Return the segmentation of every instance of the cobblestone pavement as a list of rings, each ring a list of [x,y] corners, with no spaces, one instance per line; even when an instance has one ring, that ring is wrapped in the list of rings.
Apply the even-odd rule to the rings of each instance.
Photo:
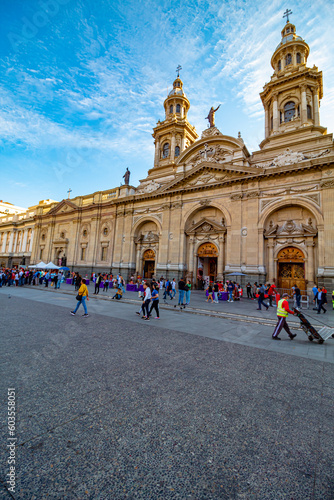
[[[333,468],[333,391],[334,387],[333,340],[321,345],[310,343],[300,330],[296,341],[270,341],[272,326],[171,310],[162,310],[163,320],[144,322],[135,316],[136,303],[120,304],[105,300],[89,300],[90,317],[70,316],[69,311],[75,302],[74,297],[63,292],[43,293],[39,290],[13,289],[8,299],[8,289],[0,289],[2,426],[1,463],[2,498],[29,499],[251,499],[332,499],[334,495]],[[17,406],[16,491],[11,494],[6,490],[9,451],[7,447],[6,404],[8,387],[15,387]],[[311,359],[302,349],[303,344],[319,354]],[[282,343],[287,353],[277,351]],[[257,340],[256,349],[247,343]],[[291,356],[290,350],[299,345]]]

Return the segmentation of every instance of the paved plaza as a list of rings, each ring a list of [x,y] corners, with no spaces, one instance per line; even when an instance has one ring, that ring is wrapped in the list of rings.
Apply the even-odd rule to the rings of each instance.
[[[136,294],[127,293],[121,303],[101,295],[88,301],[89,318],[83,318],[81,308],[74,318],[69,313],[76,303],[73,286],[63,286],[60,291],[31,287],[0,289],[1,333],[1,391],[2,397],[1,498],[30,499],[292,499],[332,499],[334,495],[333,468],[333,440],[334,338],[322,345],[311,343],[299,328],[297,318],[291,316],[288,320],[298,337],[291,342],[283,331],[281,343],[271,340],[276,310],[256,311],[256,302],[245,299],[239,303],[207,304],[202,293],[192,292],[191,307],[181,311],[170,304],[161,307],[161,320],[142,321],[136,314],[140,303]],[[15,492],[8,492],[8,429],[6,421],[8,388],[15,388],[17,409],[16,478]],[[318,317],[312,309],[307,311],[313,324],[334,324],[333,311],[328,303],[328,313]]]

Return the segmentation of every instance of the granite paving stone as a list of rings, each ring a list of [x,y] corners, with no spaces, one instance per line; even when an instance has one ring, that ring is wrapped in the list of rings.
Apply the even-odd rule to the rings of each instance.
[[[5,403],[7,387],[15,385],[17,400],[17,490],[12,498],[4,487],[6,474],[6,428],[2,425],[1,464],[2,497],[20,499],[162,499],[295,499],[332,499],[334,494],[332,474],[334,456],[333,407],[334,370],[332,344],[309,359],[303,346],[308,342],[299,331],[300,342],[282,341],[283,347],[270,340],[271,327],[167,311],[173,319],[147,323],[130,314],[132,304],[122,304],[115,316],[106,300],[89,302],[90,318],[70,317],[67,298],[46,293],[23,290],[9,298],[0,292],[0,309],[5,318],[0,329],[5,362],[0,365],[1,401]],[[20,321],[24,312],[26,326]],[[6,416],[2,405],[2,422]],[[218,323],[221,332],[214,332]]]

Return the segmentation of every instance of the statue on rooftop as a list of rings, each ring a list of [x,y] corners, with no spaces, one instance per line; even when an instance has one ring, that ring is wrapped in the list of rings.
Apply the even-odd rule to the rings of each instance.
[[[220,105],[216,108],[215,110],[213,106],[212,106],[207,117],[205,118],[209,120],[210,128],[215,126],[215,112],[219,109]]]
[[[125,174],[123,176],[125,185],[129,185],[130,173],[131,173],[127,167]]]

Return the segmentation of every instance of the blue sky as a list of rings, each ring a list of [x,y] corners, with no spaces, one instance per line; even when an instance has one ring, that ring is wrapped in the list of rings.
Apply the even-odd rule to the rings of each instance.
[[[206,117],[211,106],[222,105],[216,116],[216,125],[224,134],[237,136],[239,130],[249,150],[255,151],[264,136],[264,115],[259,93],[272,74],[270,58],[281,38],[280,34],[285,22],[281,16],[287,7],[293,11],[291,18],[297,32],[310,46],[309,66],[316,64],[324,73],[324,97],[321,103],[321,124],[334,132],[334,21],[332,2],[321,0],[316,2],[296,1],[235,0],[231,1],[191,0],[168,1],[60,0],[2,0],[0,7],[1,24],[0,71],[0,163],[1,181],[0,198],[20,206],[30,206],[45,198],[60,200],[67,197],[68,188],[72,189],[72,197],[119,186],[127,166],[131,172],[130,184],[137,185],[153,165],[154,147],[151,129],[164,117],[163,101],[176,75],[175,68],[181,63],[184,89],[191,104],[188,119],[196,128],[199,135],[207,126]]]

